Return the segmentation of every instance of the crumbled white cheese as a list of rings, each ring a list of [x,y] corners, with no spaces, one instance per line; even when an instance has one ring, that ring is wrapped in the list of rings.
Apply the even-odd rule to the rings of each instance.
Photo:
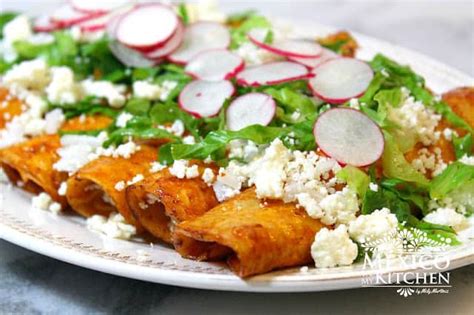
[[[336,223],[344,223],[346,224],[354,220],[359,209],[359,205],[356,193],[352,190],[345,186],[342,191],[338,191],[333,194],[327,196],[320,201],[320,207],[324,214],[320,219],[322,223],[330,225]],[[319,218],[319,214],[315,216]],[[310,212],[308,213],[312,216]]]
[[[191,135],[183,137],[182,142],[183,140],[183,144],[195,144],[195,138]]]
[[[376,183],[371,183],[373,182],[369,183],[369,189],[375,192],[377,192],[379,187],[378,186]]]
[[[118,213],[111,213],[108,218],[104,216],[98,215],[94,215],[87,219],[87,226],[90,230],[101,233],[108,237],[127,240],[133,237],[136,233],[136,229],[134,226],[127,223],[122,215]]]
[[[123,112],[117,117],[116,122],[116,126],[120,128],[122,128],[126,127],[128,121],[130,121],[134,116],[131,114],[127,112]]]
[[[101,98],[105,98],[110,106],[115,108],[119,108],[123,106],[126,101],[126,97],[123,95],[126,91],[126,87],[123,85],[115,85],[110,82],[106,81],[94,81],[90,79],[81,82],[81,85],[86,95],[93,96]]]
[[[58,195],[63,196],[65,196],[67,192],[67,182],[62,182],[60,185],[59,189],[58,190]]]
[[[52,134],[56,133],[65,120],[64,114],[61,109],[56,109],[50,112],[43,118],[43,114],[47,111],[47,103],[40,97],[34,94],[29,94],[24,101],[25,108],[23,113],[15,117],[7,123],[4,129],[0,131],[0,148],[8,146],[25,140],[27,136],[35,136],[43,134],[43,133]]]
[[[205,168],[203,172],[202,177],[201,177],[205,183],[209,186],[211,186],[214,181],[215,177],[215,175],[212,169],[208,168]]]
[[[60,128],[61,126],[66,120],[65,116],[61,108],[57,108],[47,113],[46,114],[44,119],[45,123],[44,128],[44,132],[47,134],[56,134]]]
[[[55,104],[72,104],[77,102],[81,99],[83,95],[83,91],[80,85],[75,82],[74,77],[74,73],[70,68],[66,67],[52,67],[51,70],[52,79],[46,90],[45,90],[49,101]]]
[[[442,117],[443,116],[437,114],[431,109],[427,107],[421,102],[416,100],[412,97],[407,97],[400,107],[390,107],[389,114],[389,118],[403,129],[404,133],[408,135],[414,135],[417,141],[419,141],[425,145],[430,145],[435,143],[440,137],[440,131],[434,131]]]
[[[125,189],[126,185],[126,184],[123,180],[118,182],[117,182],[114,187],[115,189],[115,190],[119,191],[123,191]]]
[[[177,82],[173,81],[163,81],[161,85],[151,83],[147,81],[135,81],[133,84],[133,90],[134,96],[150,100],[162,100],[162,101],[166,100],[172,90],[177,87]]]
[[[443,131],[443,135],[446,140],[448,141],[452,141],[452,139],[453,135],[458,136],[457,132],[453,130],[450,128],[445,128]]]
[[[247,140],[243,140],[237,139],[239,140],[233,140],[229,142],[228,146],[229,152],[228,157],[232,159],[232,158],[236,158],[245,161],[250,161],[256,157],[260,152],[260,148],[253,141]]]
[[[56,170],[71,173],[73,173],[89,162],[98,157],[95,153],[98,148],[101,148],[103,143],[107,137],[105,133],[100,133],[97,137],[82,135],[65,135],[60,138],[61,146],[57,151],[60,158],[52,167]]]
[[[127,159],[129,159],[133,154],[141,149],[141,147],[134,142],[132,141],[128,141],[127,143],[121,144],[117,147],[116,148],[112,146],[107,148],[99,147],[96,151],[97,156],[106,156],[116,158],[121,157]]]
[[[459,160],[459,162],[463,163],[464,164],[474,166],[474,156],[467,156],[466,154],[462,156]]]
[[[227,167],[220,169],[213,187],[219,202],[234,196],[244,187],[255,185],[258,198],[266,198],[281,199],[285,202],[296,202],[306,210],[310,216],[332,224],[336,222],[343,223],[355,218],[355,214],[358,209],[358,201],[355,193],[349,189],[337,193],[334,187],[338,181],[333,175],[342,167],[333,159],[319,156],[314,152],[289,151],[280,140],[276,138],[264,152],[247,164],[241,164],[232,160]],[[322,207],[321,202],[330,195],[335,196],[325,200]]]
[[[427,214],[423,219],[424,221],[429,222],[435,224],[446,225],[452,227],[456,231],[460,231],[468,227],[468,222],[466,217],[461,214],[457,213],[454,209],[450,208],[439,208],[434,211]]]
[[[441,149],[436,147],[431,153],[427,148],[423,148],[418,151],[418,157],[412,160],[411,164],[415,169],[424,174],[431,172],[432,176],[436,176],[440,174],[448,165],[443,161]]]
[[[339,266],[351,265],[356,258],[358,253],[357,245],[350,239],[346,226],[342,224],[332,231],[326,228],[321,229],[316,235],[315,239],[311,247],[311,254],[317,268],[325,268]]]
[[[29,61],[25,61],[14,66],[7,72],[5,74],[3,78],[3,83],[9,90],[11,94],[23,100],[28,94],[24,91],[37,91],[42,92],[49,83],[50,81],[50,73],[49,68],[43,59],[36,59]]]
[[[274,141],[270,147],[269,146],[260,160],[259,158],[258,167],[254,168],[254,173],[251,182],[255,184],[257,196],[260,198],[283,198],[284,191],[284,187],[287,177],[286,167],[291,158],[291,154],[279,139],[278,141]]]
[[[259,48],[250,42],[246,42],[239,46],[235,52],[244,59],[246,66],[258,65],[270,62],[282,60],[282,57],[260,48]]]
[[[50,195],[44,192],[42,192],[38,195],[33,197],[32,200],[32,206],[33,208],[51,212],[56,214],[60,212],[61,210],[61,205],[57,202],[53,201],[53,200]]]
[[[141,181],[145,179],[144,178],[143,174],[138,174],[134,176],[131,180],[127,181],[127,186],[132,185]]]
[[[6,24],[3,29],[3,36],[6,42],[11,43],[15,42],[29,39],[32,35],[32,31],[31,24],[29,18],[25,15],[19,15]]]
[[[182,121],[178,119],[179,120],[175,120],[169,130],[170,132],[179,137],[180,137],[184,134],[185,130],[185,127],[183,122]]]
[[[187,178],[189,179],[199,177],[199,170],[197,165],[195,165],[189,166],[189,161],[185,160],[175,160],[173,164],[169,169],[170,174],[180,179]]]
[[[398,224],[396,216],[390,212],[390,210],[386,208],[379,209],[381,210],[376,210],[370,214],[366,215],[361,215],[349,224],[349,233],[352,239],[353,239],[359,243],[364,243],[368,241],[374,241],[388,235],[392,235],[397,232]]]
[[[152,162],[151,165],[150,169],[150,173],[156,173],[166,168],[166,166],[158,162]]]

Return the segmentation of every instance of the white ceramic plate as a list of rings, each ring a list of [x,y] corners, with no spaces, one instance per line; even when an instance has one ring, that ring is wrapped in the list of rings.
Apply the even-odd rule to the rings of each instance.
[[[153,282],[188,287],[221,290],[269,292],[319,291],[358,287],[362,286],[362,278],[381,274],[386,275],[393,272],[414,272],[422,269],[420,265],[406,265],[399,263],[387,268],[365,270],[362,265],[327,269],[311,269],[307,272],[303,272],[298,268],[288,269],[243,280],[232,274],[224,264],[199,262],[182,259],[171,247],[156,244],[152,247],[140,240],[128,241],[109,239],[89,231],[86,227],[84,219],[73,215],[56,215],[31,208],[31,195],[5,184],[0,184],[0,238],[39,253],[80,266],[116,275]],[[428,86],[439,93],[461,86],[474,86],[474,79],[427,57],[382,41],[354,33],[361,47],[357,57],[369,60],[375,53],[380,52],[404,64],[408,64],[427,79]],[[457,268],[474,262],[474,241],[444,252],[444,257],[450,260],[449,269]],[[324,26],[300,23],[295,32],[302,36],[322,36],[336,29]],[[289,22],[279,21],[276,23],[288,26]],[[433,262],[425,262],[425,266],[431,266]],[[141,251],[145,251],[149,256],[144,257]]]

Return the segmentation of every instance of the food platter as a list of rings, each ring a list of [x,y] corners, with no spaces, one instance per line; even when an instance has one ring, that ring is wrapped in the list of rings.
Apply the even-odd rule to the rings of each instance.
[[[386,275],[393,272],[413,272],[434,265],[434,261],[425,261],[423,266],[417,265],[394,264],[388,268],[374,268],[366,269],[361,263],[352,266],[326,269],[316,269],[310,267],[308,271],[296,268],[282,270],[250,278],[243,280],[232,273],[224,264],[216,263],[197,262],[181,258],[173,249],[166,245],[155,244],[151,246],[148,242],[139,239],[128,241],[109,239],[88,230],[84,219],[71,214],[57,215],[40,210],[31,207],[31,195],[7,184],[0,184],[0,238],[44,255],[83,267],[111,274],[152,282],[196,288],[220,290],[266,292],[285,292],[318,291],[360,287],[364,285],[362,279],[379,275]],[[354,34],[361,48],[358,52],[358,57],[362,59],[370,59],[375,53],[380,52],[404,64],[408,64],[417,72],[426,78],[428,86],[434,91],[439,93],[461,86],[474,86],[474,79],[458,71],[422,55],[386,42],[355,33]],[[457,268],[474,262],[474,242],[470,241],[460,246],[448,249],[443,255],[450,263],[448,269]],[[286,27],[291,27],[297,36],[308,38],[327,34],[336,29],[311,23],[298,22],[298,28],[290,21],[271,19]]]

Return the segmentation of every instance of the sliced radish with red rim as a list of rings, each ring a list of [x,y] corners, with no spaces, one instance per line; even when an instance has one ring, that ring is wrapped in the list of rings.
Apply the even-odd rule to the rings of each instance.
[[[124,15],[120,20],[116,28],[116,38],[123,44],[144,52],[149,52],[165,44],[171,38],[178,28],[179,23],[179,19],[172,9],[164,5],[155,3],[138,5]]]
[[[129,67],[143,68],[154,67],[161,61],[157,60],[152,60],[147,58],[137,51],[124,45],[119,42],[114,40],[109,43],[109,47],[114,56],[125,65]]]
[[[261,93],[249,93],[235,99],[229,106],[226,111],[226,120],[227,128],[234,131],[239,130],[248,126],[257,124],[265,126],[270,123],[275,115],[276,109],[276,104],[272,97],[269,95]]]
[[[282,61],[280,62],[273,62],[261,65],[246,69],[237,74],[237,83],[240,85],[257,87],[257,86],[277,84],[311,77],[311,75],[306,67],[297,63],[286,61]]]
[[[294,39],[276,40],[271,44],[265,43],[265,38],[268,31],[256,28],[252,30],[247,34],[249,38],[253,43],[261,48],[278,55],[289,57],[310,58],[314,58],[319,56],[322,52],[322,47],[318,44],[314,42],[308,40],[298,39]]]
[[[104,13],[109,12],[118,8],[131,2],[130,0],[69,0],[73,8],[78,11],[88,13],[98,13],[96,12]]]
[[[292,61],[299,63],[308,67],[312,69],[331,59],[339,58],[341,56],[337,54],[328,49],[325,48],[324,47],[320,56],[315,58],[306,58],[288,57],[289,60]]]
[[[180,21],[177,29],[174,35],[173,36],[165,45],[145,54],[148,58],[155,59],[163,58],[173,52],[178,48],[182,41],[184,36],[184,32],[185,28],[182,22]]]
[[[109,23],[116,18],[120,18],[124,14],[131,10],[134,7],[130,5],[128,6],[124,6],[117,9],[110,13],[76,24],[84,31],[96,31],[105,29]],[[114,23],[118,23],[117,19]],[[115,39],[115,34],[114,37]]]
[[[83,22],[102,15],[102,13],[85,13],[74,10],[70,5],[63,5],[54,11],[51,17],[51,21],[55,23],[60,27],[67,27],[72,26],[78,23]]]
[[[226,99],[230,98],[234,94],[235,90],[231,82],[227,81],[211,81],[197,80],[189,83],[180,93],[178,102],[180,107],[187,112],[197,117],[211,117],[217,115],[222,107]]]
[[[379,159],[383,152],[384,148],[384,137],[378,125],[364,114],[359,111],[348,108],[333,108],[320,115],[315,124],[314,129],[314,135],[319,148],[326,154],[332,158],[343,164],[349,164],[355,166],[366,166],[372,164]]]
[[[50,32],[55,31],[61,29],[61,28],[57,23],[53,22],[49,16],[44,15],[39,17],[34,20],[33,24],[33,28],[35,32]]]
[[[216,81],[229,79],[235,76],[244,66],[244,62],[241,57],[227,50],[208,50],[197,55],[186,65],[185,70],[187,73],[196,78],[204,80]]]
[[[222,24],[214,22],[199,22],[191,25],[186,28],[183,41],[181,45],[174,53],[169,56],[169,60],[175,63],[181,64],[185,64],[198,54],[204,51],[214,49],[224,49],[228,47],[230,43],[230,34],[227,28]]]
[[[373,72],[370,66],[366,62],[351,58],[338,58],[327,61],[312,70],[315,75],[309,82],[309,86],[315,95],[328,102],[334,104],[340,104],[352,98],[361,96],[366,90],[373,78]]]

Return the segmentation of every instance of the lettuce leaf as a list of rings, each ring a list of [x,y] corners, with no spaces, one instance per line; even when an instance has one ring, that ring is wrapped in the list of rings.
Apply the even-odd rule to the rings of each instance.
[[[434,178],[431,182],[429,186],[429,193],[431,197],[437,199],[441,199],[447,196],[451,193],[460,189],[464,187],[474,187],[474,166],[464,164],[460,162],[453,162],[440,174]]]
[[[350,188],[357,192],[359,198],[364,199],[367,190],[370,182],[369,176],[363,171],[358,168],[353,166],[347,165],[336,174],[337,178],[346,182]]]

